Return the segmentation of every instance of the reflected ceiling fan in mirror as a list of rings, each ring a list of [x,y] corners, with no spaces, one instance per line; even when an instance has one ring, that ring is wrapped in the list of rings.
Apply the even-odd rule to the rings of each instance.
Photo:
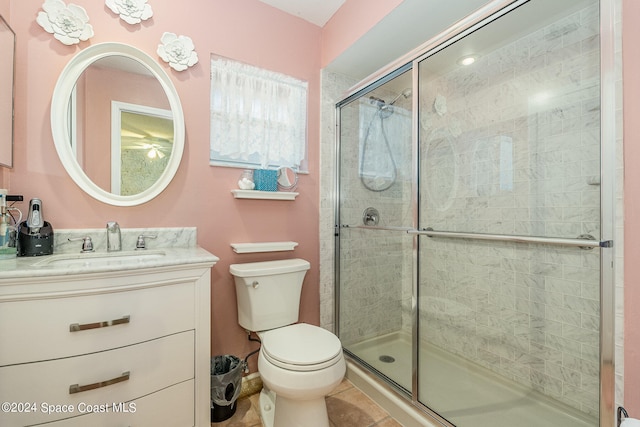
[[[146,154],[149,159],[163,159],[166,155],[170,154],[171,148],[167,148],[166,144],[150,143],[143,142],[139,140],[134,140],[134,138],[127,138],[130,140],[123,139],[123,143],[122,148],[123,151],[130,150],[145,150]]]
[[[169,118],[161,117],[153,115],[142,114],[135,112],[127,112],[123,111],[121,114],[121,129],[120,134],[122,151],[129,150],[146,150],[148,159],[163,159],[165,156],[170,155],[173,149],[173,121]]]
[[[112,192],[122,195],[135,194],[148,187],[149,183],[156,181],[163,172],[174,148],[173,138],[174,132],[171,111],[147,105],[134,104],[117,101],[112,101],[112,120],[115,119],[112,124],[112,154],[110,182]]]

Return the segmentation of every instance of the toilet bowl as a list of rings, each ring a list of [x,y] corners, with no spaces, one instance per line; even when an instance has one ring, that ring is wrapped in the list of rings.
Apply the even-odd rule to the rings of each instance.
[[[270,396],[261,396],[261,404],[266,404],[267,408],[261,408],[265,427],[329,427],[329,422],[326,407],[325,396],[339,385],[345,374],[346,366],[339,338],[324,329],[312,325],[300,323],[269,331],[261,334],[262,346],[258,361],[258,369],[266,389],[262,392]]]
[[[298,310],[303,280],[310,265],[307,261],[298,259],[230,265],[230,271],[235,277],[239,324],[249,331],[256,332],[262,342],[258,360],[258,367],[264,386],[260,396],[261,415],[264,427],[330,427],[324,397],[339,385],[345,374],[346,366],[340,341],[337,336],[320,327],[304,323],[298,323]]]

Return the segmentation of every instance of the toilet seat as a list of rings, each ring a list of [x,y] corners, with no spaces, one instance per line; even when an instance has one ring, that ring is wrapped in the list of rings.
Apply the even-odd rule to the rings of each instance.
[[[341,342],[334,334],[322,328],[304,323],[300,323],[264,332],[262,336],[262,346],[261,350],[266,360],[278,367],[293,371],[313,371],[326,368],[335,364],[343,357]]]

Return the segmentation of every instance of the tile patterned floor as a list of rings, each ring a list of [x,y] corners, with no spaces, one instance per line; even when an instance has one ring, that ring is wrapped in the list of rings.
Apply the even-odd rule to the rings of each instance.
[[[345,379],[326,399],[331,427],[401,427],[401,425],[367,396]],[[259,414],[259,393],[238,400],[236,412],[231,418],[225,421],[211,424],[212,427],[262,427]]]

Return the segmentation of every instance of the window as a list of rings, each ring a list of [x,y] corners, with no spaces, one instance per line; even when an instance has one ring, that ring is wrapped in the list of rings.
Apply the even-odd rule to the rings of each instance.
[[[245,167],[271,167],[288,166],[298,170],[306,168],[306,151],[307,83],[285,75],[244,64],[224,58],[211,56],[211,91],[210,106],[211,122],[210,145],[210,161],[212,165],[221,165]]]

